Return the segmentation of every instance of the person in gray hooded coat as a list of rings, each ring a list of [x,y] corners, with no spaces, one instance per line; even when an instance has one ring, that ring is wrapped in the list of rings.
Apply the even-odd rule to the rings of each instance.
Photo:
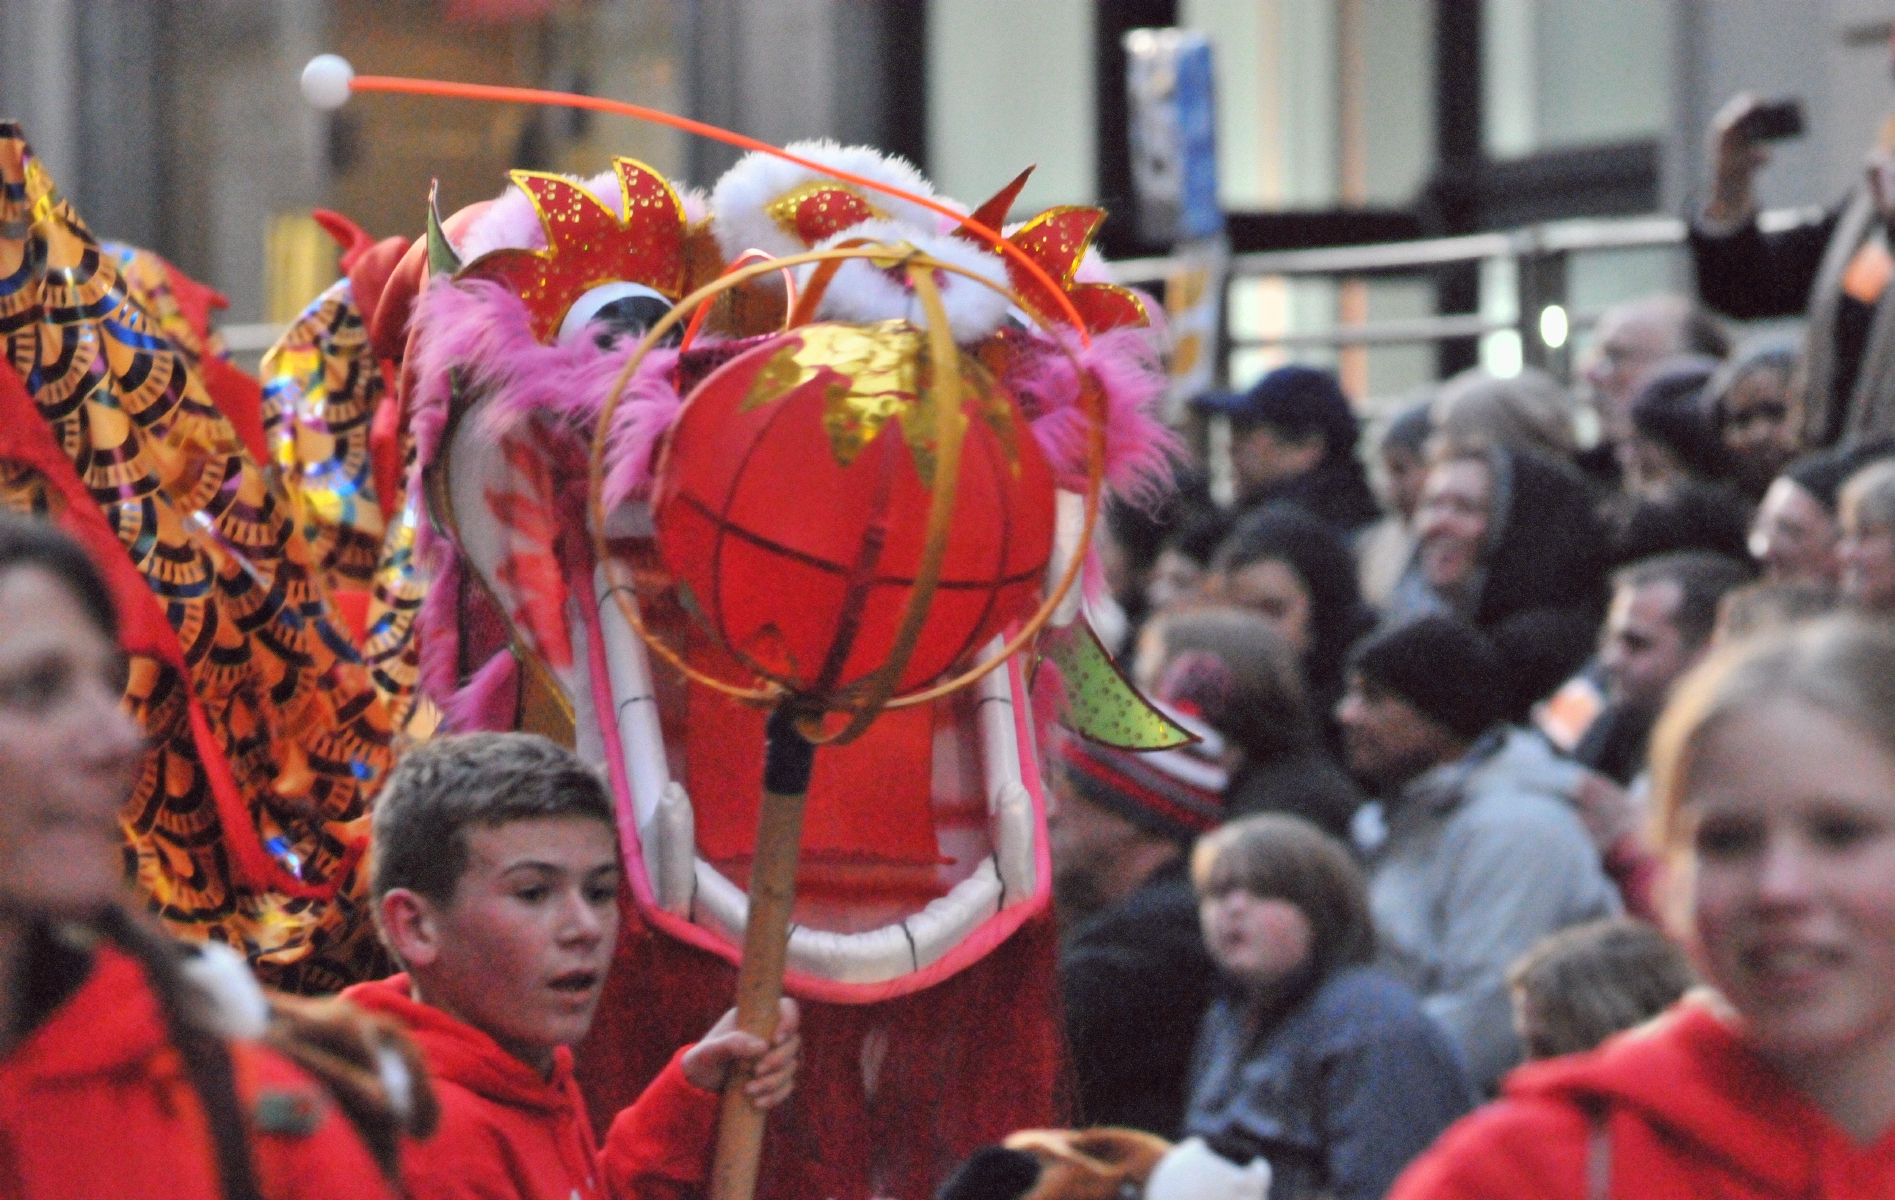
[[[1502,686],[1498,655],[1483,634],[1459,618],[1433,617],[1369,638],[1351,654],[1347,690],[1338,710],[1351,770],[1374,787],[1386,808],[1386,834],[1369,854],[1369,900],[1380,940],[1378,962],[1421,994],[1424,1009],[1456,1041],[1473,1084],[1489,1095],[1523,1050],[1513,1028],[1506,974],[1509,965],[1543,937],[1565,926],[1618,914],[1621,900],[1570,801],[1580,768],[1555,756],[1543,738],[1501,722]]]

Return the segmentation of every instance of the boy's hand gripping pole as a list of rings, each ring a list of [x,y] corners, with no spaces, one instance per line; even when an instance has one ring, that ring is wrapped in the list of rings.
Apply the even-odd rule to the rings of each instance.
[[[794,900],[805,799],[813,763],[814,746],[799,733],[788,702],[774,709],[767,725],[762,805],[749,884],[749,913],[738,981],[737,1028],[770,1041],[776,1033],[786,965],[788,932]],[[733,1066],[724,1088],[711,1186],[711,1200],[752,1200],[757,1180],[766,1117],[743,1094],[753,1075],[747,1065]]]

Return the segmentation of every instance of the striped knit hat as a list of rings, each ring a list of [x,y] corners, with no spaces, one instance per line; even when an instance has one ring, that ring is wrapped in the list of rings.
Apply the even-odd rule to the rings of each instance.
[[[1218,733],[1195,718],[1168,708],[1168,715],[1203,740],[1195,744],[1174,750],[1133,752],[1091,742],[1062,729],[1057,731],[1053,751],[1066,782],[1079,796],[1156,835],[1185,843],[1216,827],[1222,819],[1228,772],[1220,763],[1225,743]]]

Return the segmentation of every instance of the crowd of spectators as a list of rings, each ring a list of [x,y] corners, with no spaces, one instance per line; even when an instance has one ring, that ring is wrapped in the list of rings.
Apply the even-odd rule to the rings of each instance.
[[[1859,195],[1802,242],[1759,233],[1745,193],[1730,179],[1693,231],[1704,297],[1644,296],[1602,314],[1570,388],[1543,372],[1462,372],[1363,430],[1333,373],[1296,364],[1194,406],[1201,420],[1227,422],[1234,505],[1210,502],[1211,463],[1181,464],[1177,493],[1156,513],[1117,512],[1110,524],[1128,664],[1147,693],[1207,735],[1193,752],[1223,783],[1150,760],[1141,785],[1103,792],[1096,763],[1117,753],[1067,739],[1052,754],[1056,869],[1121,873],[1111,894],[1089,884],[1060,896],[1072,914],[1062,969],[1084,1120],[1202,1138],[1230,1159],[1269,1161],[1275,1198],[1662,1194],[1609,1188],[1624,1161],[1669,1182],[1740,1180],[1759,1196],[1786,1179],[1891,1179],[1895,1058],[1855,1059],[1860,1089],[1814,1077],[1850,1055],[1799,1024],[1781,990],[1837,988],[1813,962],[1824,954],[1895,957],[1895,903],[1865,861],[1895,845],[1895,693],[1877,665],[1894,654],[1895,442],[1880,422],[1895,354],[1869,334],[1880,293],[1862,299],[1834,264],[1883,238]],[[1100,805],[1151,848],[1061,867]],[[1860,979],[1856,1033],[1895,1053],[1895,1005],[1886,975]],[[1806,950],[1804,916],[1827,905],[1848,910],[1863,943]],[[1808,335],[1739,337],[1731,320],[1804,312]],[[1846,1155],[1784,1157],[1790,1137]],[[1817,850],[1786,863],[1799,821]],[[1190,830],[1156,818],[1198,813]]]

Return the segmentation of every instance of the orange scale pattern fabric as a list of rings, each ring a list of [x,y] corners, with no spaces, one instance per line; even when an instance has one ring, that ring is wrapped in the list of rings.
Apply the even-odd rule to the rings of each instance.
[[[79,537],[115,587],[132,664],[126,702],[151,739],[145,767],[123,813],[129,872],[151,906],[181,937],[222,939],[248,954],[268,983],[290,990],[330,990],[387,968],[368,917],[360,863],[370,798],[391,764],[389,717],[358,656],[331,617],[318,556],[297,527],[292,503],[251,456],[206,389],[193,361],[130,295],[117,269],[35,159],[16,125],[0,124],[0,330],[9,367],[0,399],[8,414],[0,456],[8,461],[0,503],[48,515]]]

